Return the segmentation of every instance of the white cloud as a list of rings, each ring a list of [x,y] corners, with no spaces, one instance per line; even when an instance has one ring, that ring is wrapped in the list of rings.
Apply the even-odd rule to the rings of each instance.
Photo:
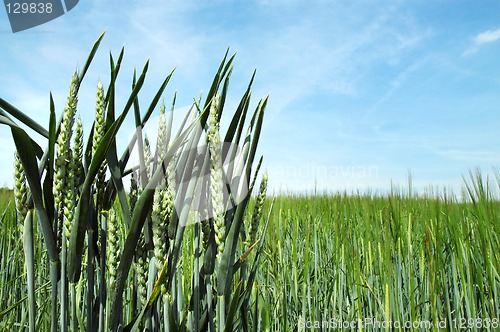
[[[500,29],[496,29],[498,30],[490,30],[483,32],[479,34],[475,37],[475,41],[476,45],[480,45],[493,42],[499,39],[500,39]]]
[[[475,44],[465,51],[464,50],[463,56],[468,56],[474,54],[478,51],[480,47],[486,44],[494,42],[500,39],[500,29],[495,29],[497,30],[488,30],[480,33],[475,36],[473,40],[474,43]]]
[[[261,96],[271,94],[263,132],[271,139],[262,139],[262,148],[271,172],[292,154],[298,158],[289,162],[300,167],[302,160],[313,160],[327,152],[337,158],[318,161],[335,170],[374,160],[381,171],[379,178],[316,178],[314,173],[295,181],[282,174],[270,174],[270,183],[275,183],[275,188],[303,188],[322,180],[333,188],[367,185],[384,188],[398,174],[396,167],[377,159],[375,151],[386,155],[407,148],[419,151],[435,144],[429,133],[436,135],[424,120],[418,125],[422,132],[406,125],[418,117],[407,112],[402,116],[390,113],[383,106],[405,94],[414,82],[423,85],[422,78],[436,82],[441,78],[421,75],[430,66],[440,69],[441,57],[426,51],[441,29],[423,20],[404,2],[383,1],[337,2],[318,0],[307,3],[294,0],[259,0],[255,3],[235,2],[231,0],[204,2],[189,0],[168,0],[166,5],[155,0],[136,1],[111,8],[116,1],[106,2],[90,0],[71,15],[45,25],[43,29],[55,32],[33,37],[28,34],[16,35],[18,42],[4,52],[0,69],[7,84],[0,95],[43,124],[47,122],[48,91],[53,91],[57,114],[63,109],[72,70],[81,67],[95,38],[107,27],[107,33],[80,90],[79,107],[88,134],[94,110],[95,84],[98,79],[109,81],[107,51],[111,50],[116,61],[121,45],[125,45],[125,55],[118,83],[117,112],[121,110],[129,91],[133,67],[137,65],[139,72],[146,59],[150,58],[150,69],[140,97],[141,109],[145,108],[162,79],[176,65],[177,69],[165,93],[165,103],[169,106],[173,88],[177,90],[177,105],[189,104],[202,90],[206,92],[224,51],[230,46],[230,54],[238,50],[227,103],[229,111],[238,103],[253,69],[258,68],[253,91],[251,110]],[[454,161],[498,160],[487,150],[475,155],[466,151],[450,149],[431,155]],[[470,36],[468,53],[473,53],[488,44],[500,40],[500,28]],[[0,150],[10,157],[3,173],[11,177],[13,147],[7,144]],[[120,133],[126,143],[130,122],[126,122]],[[11,141],[9,130],[2,130],[1,141]],[[408,98],[410,104],[416,90]]]

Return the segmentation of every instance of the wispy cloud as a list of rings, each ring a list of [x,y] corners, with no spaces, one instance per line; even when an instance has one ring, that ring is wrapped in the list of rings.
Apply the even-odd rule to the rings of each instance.
[[[296,101],[317,93],[326,93],[332,96],[341,96],[354,97],[364,93],[368,77],[379,64],[398,63],[404,58],[406,54],[422,43],[430,35],[430,30],[421,26],[417,20],[409,15],[396,15],[398,8],[392,4],[367,8],[366,3],[362,6],[324,6],[320,8],[309,8],[307,15],[298,15],[293,24],[285,24],[263,35],[259,34],[255,47],[256,52],[252,53],[245,50],[242,54],[251,54],[253,61],[257,61],[260,75],[264,74],[264,80],[273,84],[270,88],[273,104],[278,111],[293,105]],[[357,13],[356,20],[346,13],[354,9]]]
[[[475,37],[475,44],[480,45],[493,42],[499,39],[500,39],[500,29],[496,29],[498,30],[490,30],[483,32],[479,34]]]
[[[500,40],[500,29],[495,29],[497,30],[488,30],[480,33],[476,35],[473,39],[473,45],[463,53],[464,56],[468,56],[473,54],[477,52],[483,45],[495,42],[495,41]]]
[[[448,149],[449,150],[445,150],[437,151],[438,155],[440,155],[452,161],[462,161],[474,163],[478,160],[481,160],[486,163],[492,163],[494,164],[500,162],[500,159],[497,152],[495,151],[482,150],[480,151],[476,150],[472,151],[468,150]]]
[[[427,65],[434,60],[432,56],[428,56],[416,60],[403,70],[393,79],[390,82],[389,88],[381,98],[375,102],[365,115],[365,117],[369,117],[378,111],[380,107],[394,95],[406,82],[411,80],[413,74],[419,70],[423,66]]]
[[[116,56],[125,45],[125,55],[117,87],[119,94],[117,109],[122,109],[123,97],[129,93],[133,68],[140,70],[146,60],[150,59],[150,69],[140,97],[141,108],[145,107],[164,77],[175,65],[177,69],[165,93],[165,103],[169,104],[173,89],[177,91],[177,106],[183,107],[207,89],[227,47],[237,52],[227,104],[229,110],[236,106],[255,67],[258,71],[253,89],[252,110],[260,97],[271,94],[260,147],[274,188],[310,188],[317,181],[330,188],[383,187],[393,179],[405,179],[409,166],[424,183],[448,183],[472,165],[498,162],[494,154],[499,149],[490,142],[497,142],[498,113],[493,105],[498,105],[498,68],[491,53],[480,59],[456,59],[456,48],[446,46],[448,41],[463,38],[460,31],[469,31],[465,55],[472,54],[500,40],[500,29],[477,31],[473,25],[479,19],[471,12],[460,24],[445,17],[428,15],[427,5],[391,0],[349,2],[339,1],[265,0],[249,1],[215,0],[208,2],[192,0],[148,0],[117,6],[115,1],[88,0],[68,15],[40,27],[44,34],[1,35],[2,45],[9,45],[0,56],[0,70],[4,83],[0,95],[45,125],[47,121],[48,92],[52,90],[58,115],[64,106],[73,69],[81,67],[94,40],[106,28],[107,33],[80,90],[79,107],[85,126],[90,127],[95,105],[95,84],[101,79],[105,85],[109,79],[108,49]],[[9,183],[14,147],[5,143],[0,151],[7,158],[0,166],[0,186]],[[496,24],[494,12],[490,9],[480,12],[483,24]],[[125,122],[119,141],[126,143],[135,126]],[[377,176],[366,176],[358,171],[375,165],[378,170]],[[0,129],[0,141],[11,142],[10,131]],[[450,5],[440,2],[438,13],[449,13]],[[296,179],[288,171],[290,167],[302,173]],[[485,58],[492,57],[486,73]]]

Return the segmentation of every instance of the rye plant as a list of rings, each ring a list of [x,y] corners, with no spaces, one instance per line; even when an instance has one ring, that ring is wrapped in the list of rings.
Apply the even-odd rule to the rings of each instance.
[[[307,195],[280,194],[276,199],[267,198],[267,175],[258,176],[262,160],[254,161],[267,99],[261,99],[252,115],[249,111],[252,78],[225,131],[221,125],[234,57],[225,55],[206,98],[195,100],[176,130],[172,127],[176,97],[174,93],[170,112],[165,111],[165,90],[172,73],[168,74],[146,109],[140,109],[139,97],[149,65],[134,77],[123,110],[116,110],[116,86],[123,57],[123,49],[117,58],[110,56],[110,84],[97,83],[95,120],[89,134],[84,131],[78,119],[78,91],[102,37],[96,42],[84,67],[71,78],[67,101],[57,121],[55,103],[49,98],[49,125],[46,129],[0,98],[0,122],[9,126],[17,149],[14,168],[15,191],[0,190],[0,330],[72,331],[137,330],[160,331],[301,331],[310,330],[417,331],[498,331],[500,310],[500,173],[495,169],[495,179],[487,179],[478,171],[465,178],[461,197],[449,192],[430,191],[425,197],[414,194],[410,178],[408,191],[394,188],[387,195],[334,193]],[[115,137],[129,114],[137,128],[126,149],[119,156]],[[141,131],[155,112],[159,113],[159,133],[154,144]],[[26,127],[46,138],[44,149],[27,134]],[[131,164],[131,153],[135,146],[139,154],[139,165]],[[262,241],[266,234],[273,241]]]
[[[275,201],[268,236],[274,240],[266,242],[256,286],[261,310],[255,314],[261,317],[261,330],[282,331],[340,330],[361,331],[497,331],[500,326],[499,315],[500,308],[499,211],[499,178],[486,180],[478,171],[464,179],[464,192],[461,198],[449,192],[436,192],[428,196],[418,196],[409,191],[394,188],[389,195],[351,194],[300,195],[282,194]]]
[[[140,108],[139,97],[149,66],[147,61],[139,75],[135,74],[123,110],[116,110],[117,83],[124,53],[122,49],[117,59],[110,55],[110,83],[106,88],[98,82],[95,118],[90,133],[85,134],[78,113],[78,93],[104,34],[96,41],[83,68],[72,76],[66,104],[58,122],[55,104],[50,95],[49,125],[47,129],[4,100],[0,98],[0,122],[10,127],[17,152],[15,170],[16,189],[15,194],[18,218],[24,226],[24,246],[29,319],[18,323],[30,330],[95,331],[167,330],[218,331],[248,330],[258,325],[248,309],[255,303],[253,288],[267,222],[260,213],[264,201],[262,185],[254,220],[244,221],[262,158],[253,170],[267,99],[261,99],[248,122],[253,75],[223,137],[220,121],[224,111],[234,56],[224,55],[206,98],[195,100],[176,134],[172,129],[175,95],[170,113],[166,113],[164,102],[158,107],[173,71],[166,76],[145,110]],[[118,154],[117,133],[131,112],[137,129],[122,155]],[[143,136],[142,128],[159,108],[159,131],[156,145]],[[28,135],[27,127],[46,138],[45,150]],[[34,237],[43,236],[44,249],[35,254],[33,245]],[[43,287],[50,290],[50,300],[43,302],[37,295]],[[131,152],[137,146],[139,165],[131,165]],[[43,266],[48,261],[49,267],[35,271],[35,266]],[[39,227],[33,227],[33,219],[38,221]]]

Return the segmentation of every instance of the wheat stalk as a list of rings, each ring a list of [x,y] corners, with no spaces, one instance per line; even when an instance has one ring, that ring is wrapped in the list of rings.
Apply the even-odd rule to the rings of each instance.
[[[197,330],[241,330],[248,319],[241,303],[251,303],[253,279],[245,277],[235,259],[241,254],[240,235],[248,200],[244,201],[228,214],[224,209],[224,171],[222,165],[219,121],[224,106],[233,57],[225,57],[218,70],[204,106],[199,108],[200,98],[186,116],[177,135],[170,140],[172,116],[166,125],[165,104],[160,106],[160,126],[154,159],[147,137],[143,140],[139,129],[121,157],[115,152],[117,135],[130,110],[134,109],[137,127],[143,129],[160,99],[171,76],[166,77],[144,115],[139,108],[139,96],[149,64],[145,65],[141,75],[133,78],[132,90],[120,115],[115,114],[116,82],[124,52],[116,60],[110,56],[111,78],[107,93],[101,83],[97,84],[95,118],[92,134],[84,151],[82,120],[76,118],[79,88],[100,43],[101,35],[80,72],[73,75],[61,122],[55,120],[55,105],[51,97],[49,130],[45,129],[0,98],[1,122],[10,126],[22,163],[16,157],[16,214],[25,220],[25,251],[28,270],[29,330],[71,330],[104,331],[107,324],[110,330]],[[36,302],[34,285],[33,230],[28,206],[35,206],[47,251],[36,243],[41,264],[45,264],[45,251],[50,255],[51,306],[39,305],[45,311],[39,318],[34,315]],[[249,178],[262,122],[263,107],[259,106],[251,120],[249,136],[245,138],[246,153],[240,158],[245,170],[237,174]],[[201,232],[196,217],[194,228],[184,223],[186,215],[184,210],[178,215],[173,203],[204,205],[195,195],[201,190],[207,201],[206,208],[214,210],[201,215],[214,217],[202,221]],[[244,126],[250,94],[247,90],[225,136],[228,141],[238,143]],[[44,153],[34,140],[5,115],[4,110],[48,139],[48,148]],[[200,161],[210,163],[210,184],[184,183],[201,169]],[[140,176],[127,162],[136,143],[142,148]],[[207,133],[208,154],[203,161],[191,147],[198,147],[204,129]],[[14,307],[0,312],[0,328],[16,326],[9,318],[5,325],[2,318],[18,309]],[[132,172],[129,205],[122,180]],[[163,292],[163,322],[159,321],[157,298]],[[105,181],[106,159],[113,171],[110,181]],[[24,191],[26,182],[21,175],[23,167],[31,189],[31,195]],[[177,187],[187,191],[185,197],[176,195]],[[157,265],[147,263],[153,254]],[[135,275],[130,269],[135,256]],[[45,307],[50,307],[49,323],[47,317]],[[40,281],[48,277],[40,271]],[[177,158],[168,158],[167,153],[171,153]],[[150,191],[157,182],[160,187]],[[46,294],[41,289],[39,299]],[[0,254],[3,269],[5,260]],[[152,225],[151,239],[148,232]],[[236,282],[238,276],[245,279]],[[68,295],[72,301],[68,307]],[[137,299],[141,308],[138,312]]]
[[[92,148],[91,153],[93,157],[96,153],[97,149],[103,138],[105,133],[105,102],[104,89],[100,80],[97,85],[95,118],[94,125],[94,129],[92,139]],[[94,186],[96,187],[97,197],[97,204],[99,210],[102,205],[102,201],[105,180],[106,168],[106,160],[101,165],[96,178],[94,180]]]
[[[215,239],[218,250],[217,258],[220,257],[224,250],[225,232],[223,194],[223,185],[221,155],[218,116],[218,99],[216,96],[212,101],[210,111],[210,121],[207,134],[208,144],[210,156],[210,193],[213,212],[213,225],[215,233]]]
[[[119,261],[120,251],[120,243],[121,225],[116,216],[116,212],[112,208],[111,210],[102,212],[108,217],[107,227],[108,225],[107,234],[107,261],[109,275],[108,286],[109,289],[114,289]]]
[[[254,244],[256,238],[258,227],[262,217],[262,213],[266,198],[267,186],[268,178],[267,173],[264,173],[262,177],[261,184],[260,183],[259,193],[255,203],[254,209],[251,221],[249,224],[248,234],[247,241],[247,246],[249,247]]]
[[[26,180],[24,172],[17,150],[14,155],[14,192],[15,204],[17,213],[17,217],[19,221],[24,221],[28,212],[27,201],[29,189],[26,183]]]

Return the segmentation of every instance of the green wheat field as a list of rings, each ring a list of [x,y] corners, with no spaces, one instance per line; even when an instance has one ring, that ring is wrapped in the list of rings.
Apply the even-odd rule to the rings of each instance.
[[[83,131],[77,110],[78,90],[102,37],[96,42],[83,69],[72,77],[65,110],[50,109],[51,121],[47,130],[0,98],[2,131],[10,129],[17,149],[14,173],[15,189],[0,189],[0,331],[361,331],[498,331],[500,327],[500,173],[495,169],[493,178],[485,178],[479,170],[465,173],[461,195],[441,191],[425,196],[413,193],[410,180],[407,189],[394,189],[386,194],[343,193],[294,195],[285,193],[271,194],[267,191],[267,174],[260,169],[262,159],[256,152],[268,97],[261,99],[253,113],[249,108],[251,81],[236,110],[223,110],[234,57],[224,57],[207,96],[194,102],[179,131],[171,129],[171,120],[160,100],[171,75],[166,78],[147,109],[139,109],[138,97],[149,63],[134,79],[124,110],[115,110],[114,90],[123,54],[110,59],[110,85],[97,85],[95,122],[90,133]],[[132,141],[139,146],[141,167],[127,166],[131,151],[117,152],[115,137],[128,112],[141,128],[155,111],[160,113],[158,142],[151,142],[138,132]],[[245,179],[250,193],[235,202],[234,207],[228,209],[222,193],[228,178],[233,184]],[[220,155],[232,153],[220,149],[221,140],[243,147],[233,168],[223,169]],[[207,185],[181,181],[204,169],[211,177]],[[181,208],[187,202],[212,211],[204,217]],[[202,140],[209,146],[201,159],[190,149]],[[41,146],[30,140],[29,130],[35,130],[48,140]],[[185,185],[186,200],[178,201],[172,189]],[[222,115],[232,119],[227,129],[219,126]],[[201,190],[206,206],[192,198]]]

